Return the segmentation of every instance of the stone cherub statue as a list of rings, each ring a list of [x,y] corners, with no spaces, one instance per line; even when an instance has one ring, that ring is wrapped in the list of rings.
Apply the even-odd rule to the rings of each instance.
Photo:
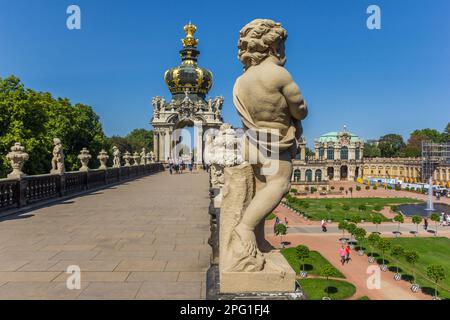
[[[229,172],[230,180],[236,179],[252,181],[237,194],[233,187],[225,182],[224,198],[221,211],[227,211],[226,206],[233,205],[233,197],[239,198],[246,193],[251,194],[243,201],[243,207],[238,215],[228,222],[221,238],[221,257],[224,253],[221,270],[232,272],[254,272],[264,270],[266,262],[261,246],[265,237],[259,233],[265,218],[269,214],[277,207],[285,193],[289,191],[292,172],[292,161],[296,153],[296,140],[302,136],[301,120],[305,119],[308,112],[307,107],[299,88],[284,66],[286,62],[285,47],[287,32],[279,23],[265,19],[256,19],[248,24],[241,30],[239,42],[239,60],[244,64],[244,74],[237,79],[233,92],[234,103],[243,122],[244,129],[259,133],[269,130],[277,136],[264,142],[259,135],[245,135],[244,164],[236,168],[245,168],[238,174]],[[263,169],[273,166],[278,169],[269,174]],[[252,148],[256,153],[256,160],[252,160],[249,155]],[[221,212],[221,219],[225,215]]]
[[[64,156],[63,147],[60,139],[59,138],[55,138],[53,139],[54,147],[52,154],[53,155],[51,163],[52,167],[50,174],[61,174],[65,172]]]
[[[113,146],[113,167],[116,168],[120,168],[121,166],[121,162],[120,157],[121,159],[121,153],[118,147],[117,146]]]
[[[146,154],[146,149],[144,148],[141,149],[140,158],[140,165],[146,165],[147,163],[146,158],[147,152]]]

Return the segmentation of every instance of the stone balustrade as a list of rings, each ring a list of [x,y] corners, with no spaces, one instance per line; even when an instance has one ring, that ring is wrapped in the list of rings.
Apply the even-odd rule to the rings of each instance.
[[[24,152],[24,148],[20,144],[16,143],[11,149],[11,153],[8,154],[8,160],[10,160],[13,171],[6,179],[0,179],[0,215],[4,215],[16,212],[19,208],[25,208],[51,201],[55,199],[79,194],[87,191],[153,174],[164,170],[163,164],[155,163],[140,164],[135,162],[134,166],[129,166],[108,168],[105,161],[109,158],[106,152],[102,150],[98,157],[101,163],[100,169],[90,169],[87,164],[91,158],[87,149],[82,150],[79,157],[82,167],[80,171],[55,173],[40,175],[26,175],[21,171],[24,162],[28,159],[28,155]],[[124,160],[128,160],[125,155]]]

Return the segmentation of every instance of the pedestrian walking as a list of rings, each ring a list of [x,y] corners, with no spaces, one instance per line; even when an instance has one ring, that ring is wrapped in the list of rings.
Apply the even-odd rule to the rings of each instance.
[[[351,259],[350,256],[350,250],[351,252],[349,245],[347,245],[345,249],[345,262],[348,264]]]
[[[280,223],[280,219],[277,217],[276,217],[274,225],[274,233],[276,233],[276,228],[279,223]]]
[[[173,159],[169,157],[168,160],[169,165],[169,169],[171,176],[173,173],[173,166],[174,164]]]
[[[288,221],[286,216],[285,219],[285,225],[288,229]]]
[[[322,219],[321,223],[322,231],[323,232],[327,232],[327,228],[325,219]]]
[[[345,264],[346,260],[346,251],[343,245],[342,245],[340,249],[339,250],[340,259],[343,266]]]
[[[427,231],[428,227],[428,218],[424,218],[424,230]]]

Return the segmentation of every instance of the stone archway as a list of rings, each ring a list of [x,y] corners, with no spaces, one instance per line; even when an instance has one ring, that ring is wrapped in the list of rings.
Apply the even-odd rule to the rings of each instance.
[[[299,169],[295,169],[297,170],[294,170],[294,182],[300,182],[301,178],[301,171]]]
[[[185,26],[186,37],[183,41],[183,47],[180,52],[181,64],[166,71],[164,78],[172,97],[170,102],[159,96],[153,98],[152,102],[154,113],[150,123],[154,129],[154,151],[157,161],[166,162],[169,157],[174,156],[173,149],[179,144],[178,137],[179,129],[187,127],[195,127],[194,137],[197,148],[194,158],[196,164],[203,164],[204,134],[208,129],[220,129],[223,123],[222,116],[223,97],[207,98],[208,93],[212,86],[212,73],[208,70],[199,66],[197,62],[200,52],[197,48],[199,41],[192,41],[193,36],[197,29],[193,24]]]
[[[327,174],[328,178],[330,181],[333,180],[334,176],[334,167],[328,167],[327,170]]]

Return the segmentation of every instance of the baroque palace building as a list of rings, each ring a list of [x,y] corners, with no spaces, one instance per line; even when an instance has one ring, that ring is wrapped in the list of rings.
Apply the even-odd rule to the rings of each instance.
[[[315,151],[313,156],[306,156],[306,140],[304,139],[299,144],[299,156],[293,161],[293,173],[292,180],[293,184],[309,186],[314,185],[321,188],[328,187],[329,181],[352,181],[363,177],[363,159],[364,141],[354,134],[349,132],[345,126],[342,132],[331,132],[323,135],[314,141]]]
[[[350,132],[344,127],[343,131],[337,132],[331,132],[323,135],[314,141],[314,156],[306,156],[306,141],[304,138],[299,144],[299,154],[293,162],[293,169],[292,182],[295,188],[302,187],[316,187],[319,191],[323,188],[329,189],[330,181],[360,181],[370,179],[394,179],[406,183],[413,183],[422,182],[422,158],[364,158],[364,141],[356,135]],[[435,169],[433,178],[436,185],[450,186],[450,165],[440,165]]]
[[[422,158],[364,158],[363,177],[365,179],[381,178],[382,179],[394,179],[399,180],[405,183],[413,183],[424,182],[422,176]],[[435,170],[433,174],[433,184],[450,187],[450,165],[440,165]]]

